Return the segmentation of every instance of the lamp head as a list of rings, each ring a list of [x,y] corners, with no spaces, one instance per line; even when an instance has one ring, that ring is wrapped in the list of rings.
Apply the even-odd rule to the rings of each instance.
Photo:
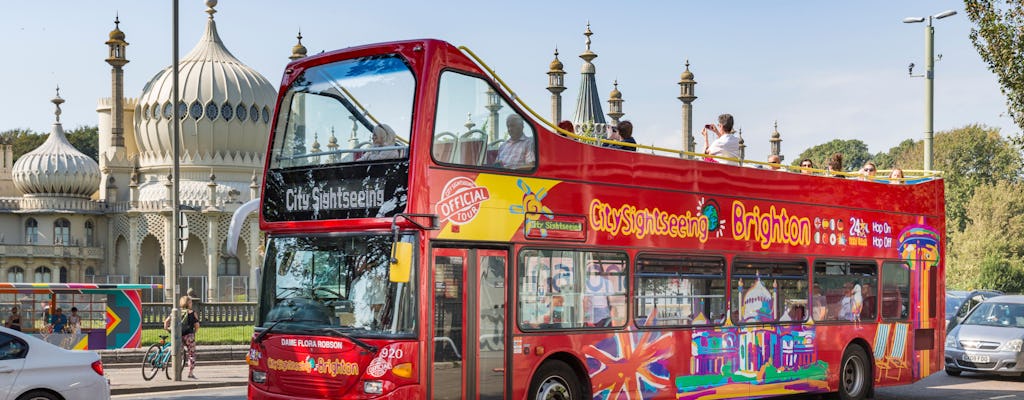
[[[908,17],[903,19],[904,24],[905,23],[918,23],[926,21],[924,17]]]
[[[940,19],[955,15],[958,13],[954,10],[948,10],[933,16],[936,19]]]

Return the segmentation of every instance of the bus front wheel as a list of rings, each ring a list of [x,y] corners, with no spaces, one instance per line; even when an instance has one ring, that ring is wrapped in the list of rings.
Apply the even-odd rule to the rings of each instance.
[[[535,400],[582,400],[583,396],[577,379],[573,370],[565,362],[554,360],[550,360],[541,365],[533,379],[530,386],[530,399]]]
[[[872,381],[870,368],[867,355],[863,348],[857,345],[851,345],[844,352],[840,368],[839,396],[841,400],[866,400],[871,388]]]

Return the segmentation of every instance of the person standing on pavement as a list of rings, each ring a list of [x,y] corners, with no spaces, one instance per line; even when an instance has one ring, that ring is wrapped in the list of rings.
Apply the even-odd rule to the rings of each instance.
[[[11,308],[11,313],[10,315],[5,323],[5,327],[13,330],[20,331],[22,330],[21,325],[21,317],[19,313],[19,307],[15,306]]]
[[[183,346],[185,351],[186,359],[186,364],[188,367],[188,378],[197,379],[194,373],[196,358],[196,349],[195,336],[200,326],[198,317],[192,307],[192,299],[187,294],[179,299],[179,307],[183,309],[184,315],[181,330]]]

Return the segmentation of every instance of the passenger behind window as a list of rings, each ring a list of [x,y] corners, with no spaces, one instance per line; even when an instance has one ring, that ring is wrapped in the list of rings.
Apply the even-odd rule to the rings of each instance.
[[[363,160],[376,160],[400,158],[401,154],[398,149],[386,150],[372,150],[376,148],[387,147],[393,147],[397,146],[396,141],[396,135],[392,128],[386,124],[381,124],[374,127],[372,135],[372,143],[371,150],[366,152],[360,159]]]
[[[806,306],[799,304],[792,304],[789,308],[786,314],[781,317],[779,321],[792,321],[796,322],[803,321],[806,316]]]
[[[512,169],[529,169],[533,168],[536,159],[533,141],[524,135],[524,120],[517,114],[512,114],[507,117],[506,122],[509,139],[502,144],[498,151],[497,161],[495,166]]]

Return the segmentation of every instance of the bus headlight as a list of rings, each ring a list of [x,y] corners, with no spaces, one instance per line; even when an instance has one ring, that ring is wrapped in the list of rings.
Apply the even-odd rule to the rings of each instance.
[[[266,381],[267,373],[263,371],[253,370],[252,373],[252,378],[251,378],[254,383],[265,383]]]
[[[1020,352],[1024,344],[1024,340],[1020,339],[1016,339],[1004,343],[998,350],[1001,351]]]
[[[945,343],[945,347],[950,348],[959,348],[959,345],[956,336],[952,335],[951,336],[947,336]]]
[[[383,381],[365,381],[363,391],[367,394],[383,394]]]

